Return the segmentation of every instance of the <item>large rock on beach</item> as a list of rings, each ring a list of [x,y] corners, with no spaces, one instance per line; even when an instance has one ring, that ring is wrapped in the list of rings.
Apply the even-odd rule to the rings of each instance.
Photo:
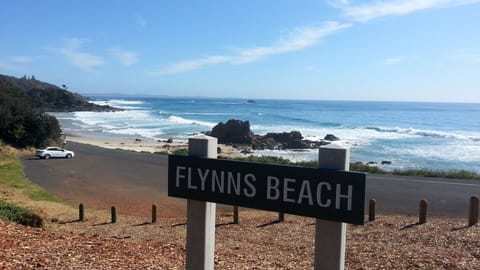
[[[278,150],[287,149],[304,149],[309,148],[309,144],[303,141],[303,137],[299,131],[290,131],[292,132],[272,133],[268,133],[263,136],[259,135],[255,135],[252,141],[252,147],[255,149],[280,149]]]
[[[244,121],[240,120],[230,119],[225,123],[221,122],[213,127],[212,131],[206,133],[207,135],[215,137],[218,139],[218,143],[225,144],[250,144],[254,135],[250,129],[250,125],[249,121]]]
[[[218,143],[225,144],[242,145],[251,145],[252,149],[257,150],[269,149],[272,150],[299,149],[308,149],[319,148],[320,146],[328,144],[332,141],[339,140],[339,138],[331,134],[327,134],[324,140],[316,141],[304,140],[302,135],[299,131],[295,131],[275,133],[268,133],[265,135],[255,135],[251,130],[249,121],[230,119],[225,123],[221,122],[214,126],[212,130],[204,133],[207,135],[218,138]]]

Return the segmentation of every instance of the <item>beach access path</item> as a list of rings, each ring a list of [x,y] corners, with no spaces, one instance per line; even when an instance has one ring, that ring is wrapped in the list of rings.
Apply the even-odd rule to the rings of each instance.
[[[69,142],[67,147],[75,152],[75,157],[71,159],[58,159],[42,160],[35,157],[24,157],[23,162],[27,177],[61,199],[78,203],[82,203],[87,207],[108,210],[111,206],[115,206],[120,214],[146,216],[150,215],[151,207],[153,203],[157,204],[160,217],[184,217],[186,210],[186,200],[168,197],[167,192],[168,156],[155,154],[113,149],[107,149],[85,144]],[[419,200],[427,199],[429,203],[429,215],[437,216],[466,217],[468,212],[468,205],[470,196],[480,196],[480,181],[449,179],[367,174],[367,184],[366,205],[371,197],[377,200],[377,212],[384,214],[395,214],[418,215]],[[232,211],[230,206],[219,206],[217,212]]]

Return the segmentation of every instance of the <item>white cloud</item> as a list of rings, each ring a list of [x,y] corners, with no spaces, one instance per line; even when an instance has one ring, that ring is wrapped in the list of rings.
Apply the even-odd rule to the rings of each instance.
[[[441,8],[465,5],[479,3],[480,0],[395,0],[391,1],[376,1],[369,4],[359,5],[356,6],[348,4],[346,0],[344,5],[337,5],[333,4],[332,6],[340,8],[343,10],[345,16],[355,21],[366,22],[380,17],[397,15],[406,15],[417,11],[435,8]]]
[[[271,46],[256,47],[245,49],[237,50],[237,52],[231,55],[223,55],[208,56],[197,59],[188,60],[173,64],[163,69],[151,72],[153,74],[161,75],[182,73],[199,69],[203,67],[225,63],[234,65],[245,64],[258,61],[268,56],[298,51],[308,48],[317,44],[325,37],[351,26],[351,24],[342,24],[335,22],[327,22],[321,25],[297,28],[292,31],[287,35]]]
[[[270,46],[262,47],[257,47],[240,51],[239,55],[233,57],[232,64],[243,64],[257,61],[267,56],[292,52],[299,51],[312,46],[320,42],[322,38],[343,29],[352,26],[349,24],[342,24],[335,22],[327,22],[319,26],[315,26],[296,28],[288,35],[275,44]]]
[[[87,71],[90,71],[96,67],[101,65],[105,62],[102,57],[91,54],[80,50],[85,42],[84,40],[76,38],[72,38],[67,40],[65,46],[62,48],[56,50],[67,59],[72,65]]]
[[[121,49],[119,48],[112,48],[111,47],[110,52],[122,65],[126,66],[130,66],[136,64],[138,61],[138,53]]]
[[[395,57],[390,57],[392,58],[387,58],[381,61],[380,60],[380,65],[386,66],[390,66],[395,65],[401,62],[402,60],[401,58]]]
[[[150,72],[150,74],[155,75],[165,75],[183,73],[190,71],[199,69],[208,66],[220,64],[230,61],[230,58],[226,56],[222,56],[218,55],[219,56],[208,56],[198,59],[188,60],[173,64],[165,68],[164,68]]]

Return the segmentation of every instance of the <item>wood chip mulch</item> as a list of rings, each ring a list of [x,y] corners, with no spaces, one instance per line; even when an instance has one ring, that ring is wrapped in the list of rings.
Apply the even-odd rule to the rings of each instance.
[[[115,224],[110,224],[104,215],[88,218],[84,222],[56,219],[46,224],[44,229],[32,228],[6,222],[0,222],[0,269],[185,269],[185,219],[177,218],[163,218],[153,225],[143,218],[122,216]],[[466,220],[439,218],[430,218],[427,224],[419,225],[417,217],[379,216],[376,221],[367,223],[363,226],[348,225],[346,259],[346,269],[480,269],[480,226],[466,227]],[[240,213],[240,225],[232,224],[232,215],[217,216],[215,263],[215,269],[312,269],[313,263],[315,219],[286,215],[284,222],[277,222],[277,213],[245,210]]]

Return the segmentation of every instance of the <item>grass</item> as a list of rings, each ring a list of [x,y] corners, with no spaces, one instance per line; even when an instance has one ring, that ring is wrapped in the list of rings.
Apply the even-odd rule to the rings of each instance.
[[[0,185],[3,185],[7,187],[22,190],[25,195],[32,200],[37,201],[46,201],[59,202],[59,199],[46,192],[44,189],[32,182],[27,179],[23,171],[23,166],[20,160],[20,153],[13,153],[0,148]]]
[[[0,199],[0,220],[9,221],[13,222],[27,226],[38,227],[43,227],[43,219],[39,216],[29,210],[4,201]]]

